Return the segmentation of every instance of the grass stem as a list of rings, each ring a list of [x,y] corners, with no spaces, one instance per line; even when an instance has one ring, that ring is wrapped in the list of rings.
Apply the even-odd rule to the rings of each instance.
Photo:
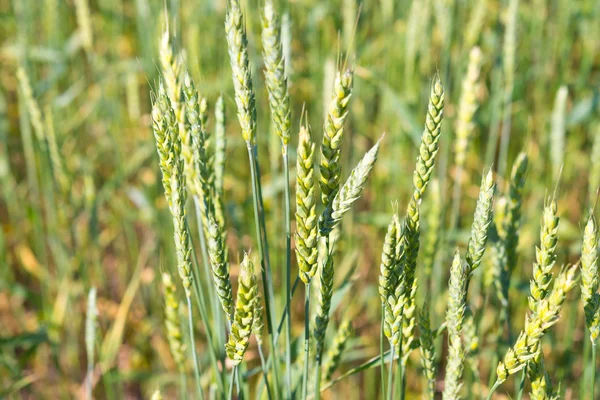
[[[283,285],[285,292],[287,314],[286,335],[286,377],[287,397],[292,398],[291,389],[292,380],[291,375],[291,314],[290,316],[292,294],[290,284],[291,286],[291,231],[290,208],[289,169],[288,146],[284,145],[282,149],[285,186],[284,185],[285,216],[284,214],[286,237],[286,268],[285,285]]]
[[[591,353],[592,351],[591,364],[591,380],[590,389],[591,399],[594,399],[595,393],[595,388],[596,366],[596,343],[592,341],[592,348]]]
[[[228,399],[231,400],[233,399],[233,390],[234,384],[237,368],[237,366],[234,366],[232,372],[230,381],[229,386],[228,395]]]
[[[304,328],[305,332],[304,355],[304,367],[302,381],[302,399],[306,400],[307,396],[308,375],[309,365],[310,336],[310,282],[306,284],[305,293],[305,315]]]
[[[391,355],[388,376],[387,400],[393,400],[393,390],[394,386],[393,371],[395,351],[395,347],[393,344],[391,347]],[[383,356],[382,359],[383,361]]]

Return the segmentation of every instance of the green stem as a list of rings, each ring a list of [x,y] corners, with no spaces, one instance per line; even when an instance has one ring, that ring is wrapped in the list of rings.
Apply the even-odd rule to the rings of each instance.
[[[317,355],[316,359],[315,372],[315,383],[314,400],[318,400],[320,399],[321,389],[320,390],[321,382],[321,368],[322,370],[321,363],[321,352],[318,352]]]
[[[200,371],[198,359],[195,344],[194,335],[193,314],[191,304],[191,296],[187,295],[186,298],[187,299],[188,315],[189,330],[191,347],[190,350],[192,351],[194,366],[195,377],[196,389],[200,398],[204,400],[204,395],[201,387],[200,378]]]
[[[285,188],[284,192],[285,202],[285,213],[284,217],[285,221],[286,241],[286,273],[284,289],[285,290],[286,306],[287,310],[291,310],[291,253],[291,232],[290,209],[289,171],[288,146],[284,144],[282,151],[283,155]],[[286,377],[287,397],[292,398],[291,385],[292,380],[291,375],[291,316],[289,311],[287,314],[286,341]]]
[[[275,345],[277,345],[281,332],[283,328],[288,311],[286,306],[279,321],[278,327],[274,334],[274,341]],[[293,296],[298,286],[301,281],[299,277],[297,276],[292,287],[291,292]],[[272,362],[272,358],[270,353],[266,361],[267,369],[271,368]],[[262,391],[262,387],[260,388],[258,399]]]
[[[181,399],[185,400],[186,398],[187,400],[187,384],[186,375],[184,371],[180,371],[180,391]]]
[[[306,400],[307,396],[308,371],[309,369],[309,353],[310,345],[309,347],[310,335],[310,282],[306,284],[305,293],[305,321],[304,325],[305,331],[304,356],[304,368],[302,382],[302,399]]]
[[[394,386],[393,371],[394,361],[395,351],[395,347],[392,343],[391,346],[391,355],[389,368],[388,375],[388,382],[387,399],[389,400],[393,400],[393,390]],[[383,361],[383,356],[382,359]]]
[[[267,325],[270,342],[270,354],[274,354],[274,360],[277,360],[276,347],[273,331],[273,320],[274,310],[272,302],[273,298],[273,289],[270,269],[268,261],[268,251],[266,235],[263,236],[264,216],[264,212],[261,213],[262,207],[262,200],[258,167],[258,162],[255,151],[251,143],[247,141],[247,148],[252,180],[253,200],[255,224],[258,246],[261,263],[261,272],[267,320]],[[275,387],[278,394],[279,389],[279,380],[277,362],[273,362],[272,367]]]
[[[523,393],[525,385],[525,382],[527,374],[527,365],[526,365],[522,372],[522,374],[518,389],[517,394],[516,400],[521,400],[522,398]]]
[[[261,363],[261,368],[263,373],[264,383],[267,389],[268,400],[272,400],[272,395],[270,386],[268,378],[268,369],[265,360],[261,345],[259,343],[258,348],[258,350]]]
[[[497,379],[496,381],[490,390],[487,397],[487,400],[491,400],[494,392],[500,386],[501,382],[500,383]]]
[[[236,372],[237,370],[237,366],[234,366],[232,372],[229,386],[228,395],[228,399],[231,400],[233,399],[233,390]]]
[[[400,386],[400,400],[404,400],[405,398],[405,391],[406,381],[405,366],[404,362],[400,356],[399,361],[399,374],[398,372],[400,379],[399,378]]]
[[[93,377],[93,371],[94,369],[93,362],[88,362],[87,374],[86,381],[86,398],[87,400],[91,400],[92,398],[92,391],[93,387],[92,383]]]
[[[583,360],[585,367],[584,372],[580,380],[580,388],[579,390],[580,394],[580,398],[585,398],[586,393],[590,392],[591,369],[593,365],[591,361],[591,340],[587,340],[589,337],[589,330],[586,325],[584,332],[584,349],[583,347],[584,360]]]
[[[283,311],[278,327],[275,333],[275,339],[274,337],[275,344],[277,344],[282,330],[288,314],[288,307],[286,306]],[[297,276],[292,287],[291,291],[292,297],[295,293],[295,292],[301,281],[299,277],[300,276]]]
[[[197,295],[196,297],[197,304],[200,311],[202,321],[205,329],[207,342],[210,349],[209,354],[212,366],[214,370],[216,379],[220,392],[224,393],[225,385],[222,379],[224,379],[220,372],[217,360],[216,351],[214,344],[209,317],[206,308],[206,304],[203,291],[199,283],[200,278],[198,275],[197,268],[193,269],[194,279],[192,280],[194,289]],[[196,267],[198,266],[197,258],[193,246],[192,249],[192,253],[194,262]],[[188,235],[189,233],[189,226],[188,229]]]
[[[592,365],[591,372],[591,385],[590,389],[591,395],[590,399],[594,399],[595,391],[595,386],[596,366],[596,343],[592,341],[592,357],[591,361]]]
[[[488,386],[491,385],[495,378],[495,367],[493,366],[497,365],[499,358],[498,351],[495,351],[492,358],[492,363],[489,365],[491,366],[489,379],[488,384]],[[494,383],[493,387],[497,387],[496,384],[498,383]],[[482,392],[481,390],[482,394],[481,396],[483,400],[483,389]]]
[[[385,378],[384,380],[385,372],[384,349],[384,328],[385,310],[382,303],[381,327],[380,328],[380,361],[381,391],[382,397],[385,392]]]
[[[198,233],[199,240],[201,249],[201,253],[202,261],[204,267],[204,271],[206,275],[206,279],[212,282],[212,271],[210,265],[210,261],[208,253],[207,243],[204,226],[202,218],[202,211],[200,201],[201,201],[198,196],[193,196],[194,203],[195,209]],[[206,285],[209,286],[208,292],[209,291],[210,302],[213,306],[215,317],[220,313],[218,302],[212,300],[215,293],[214,287],[209,287],[212,285]]]

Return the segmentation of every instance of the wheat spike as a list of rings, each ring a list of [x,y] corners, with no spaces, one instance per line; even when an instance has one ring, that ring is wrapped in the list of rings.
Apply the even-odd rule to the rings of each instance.
[[[472,274],[479,266],[485,250],[488,234],[488,229],[492,219],[493,198],[495,186],[491,169],[489,169],[483,176],[480,189],[470,236],[467,247],[466,260],[468,268],[468,273]]]
[[[526,318],[525,327],[521,332],[515,344],[509,349],[497,368],[497,383],[499,384],[505,381],[509,376],[518,372],[524,368],[528,361],[532,360],[537,353],[538,346],[544,334],[557,322],[564,302],[567,294],[576,284],[577,270],[577,266],[570,266],[572,267],[563,268],[555,280],[553,288],[547,297],[539,303],[536,313],[529,314]]]
[[[323,365],[324,372],[323,377],[325,381],[330,381],[334,373],[338,368],[344,351],[349,340],[352,334],[352,325],[350,319],[344,319],[338,328],[337,334],[334,338],[330,349],[327,353],[326,359]]]
[[[446,323],[448,330],[448,359],[446,367],[445,382],[443,397],[445,399],[455,399],[459,398],[465,351],[462,345],[462,341],[461,337],[465,314],[466,304],[466,291],[467,271],[461,260],[458,250],[456,250],[450,273],[448,307],[446,317]]]
[[[350,176],[337,193],[334,199],[327,207],[319,219],[319,228],[321,236],[327,236],[340,221],[345,213],[349,210],[351,206],[360,196],[366,185],[370,173],[377,159],[378,153],[380,147],[381,139],[379,139],[375,145],[367,152],[351,173]]]
[[[477,95],[478,84],[482,59],[482,54],[479,47],[474,47],[469,54],[469,61],[466,74],[462,82],[462,88],[461,97],[459,102],[458,117],[456,128],[456,135],[454,151],[455,151],[455,164],[457,168],[463,168],[467,152],[467,147],[471,139],[473,133],[474,127],[473,117],[478,108]]]
[[[584,231],[581,260],[581,294],[584,305],[584,309],[586,325],[590,331],[590,339],[593,345],[600,334],[600,295],[598,292],[600,285],[600,281],[598,264],[599,250],[599,240],[596,220],[590,210],[590,215]]]
[[[249,342],[252,331],[256,307],[258,288],[256,277],[254,271],[253,263],[249,259],[246,253],[240,267],[240,274],[238,280],[238,290],[236,299],[235,310],[229,339],[226,345],[226,352],[228,357],[232,360],[234,365],[239,365],[242,361]]]
[[[557,205],[555,200],[552,198],[544,208],[540,233],[540,246],[536,248],[536,261],[533,267],[533,277],[530,283],[530,289],[529,306],[531,311],[535,313],[538,305],[548,294],[552,278],[552,269],[556,260],[556,246],[558,241],[558,237],[557,233],[558,229],[559,218],[557,214]]]
[[[176,287],[172,280],[171,275],[165,272],[162,275],[163,290],[165,306],[165,323],[167,338],[172,355],[176,365],[180,371],[185,371],[185,345],[183,344],[182,333],[179,310],[179,302],[176,295]]]
[[[348,114],[350,97],[351,99],[354,76],[353,70],[347,68],[343,73],[338,71],[334,83],[333,96],[324,125],[323,132],[323,138],[321,147],[320,178],[319,182],[321,191],[321,196],[322,202],[326,208],[329,207],[339,190],[341,179],[341,163],[340,159],[342,142],[344,130],[344,123]]]
[[[419,328],[419,335],[421,358],[421,364],[423,368],[423,372],[427,381],[427,387],[424,398],[431,400],[435,399],[436,385],[436,372],[435,349],[433,341],[433,337],[430,326],[429,308],[427,304],[424,304],[421,308],[418,314]]]
[[[263,11],[262,20],[262,34],[263,54],[265,65],[265,79],[268,92],[270,108],[275,127],[275,131],[280,138],[285,149],[290,141],[290,102],[287,79],[285,72],[285,62],[282,47],[280,22],[271,0],[267,0]]]
[[[306,127],[302,126],[299,133],[299,141],[297,153],[296,205],[296,254],[298,262],[299,272],[300,277],[305,284],[310,283],[311,279],[315,275],[318,263],[318,238],[315,193],[314,156],[315,144],[311,141],[310,133]]]
[[[248,52],[248,45],[242,12],[238,0],[229,0],[228,5],[225,26],[231,68],[234,87],[238,118],[242,131],[242,136],[245,142],[254,145],[256,141],[256,117],[255,98],[249,61]]]

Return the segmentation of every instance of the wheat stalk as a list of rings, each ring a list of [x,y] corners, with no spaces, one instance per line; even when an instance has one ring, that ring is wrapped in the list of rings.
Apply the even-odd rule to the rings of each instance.
[[[96,331],[98,310],[96,304],[96,288],[91,288],[88,294],[87,310],[86,314],[85,331],[85,337],[86,353],[88,361],[86,381],[86,395],[88,400],[92,400],[93,380],[94,369],[95,349]]]

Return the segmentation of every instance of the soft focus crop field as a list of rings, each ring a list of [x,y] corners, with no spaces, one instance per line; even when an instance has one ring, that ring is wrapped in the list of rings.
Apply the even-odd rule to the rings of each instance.
[[[600,180],[600,3],[596,0],[260,0],[2,0],[0,12],[0,398],[15,399],[307,399],[557,399],[600,399],[596,346],[600,326],[597,203]]]

